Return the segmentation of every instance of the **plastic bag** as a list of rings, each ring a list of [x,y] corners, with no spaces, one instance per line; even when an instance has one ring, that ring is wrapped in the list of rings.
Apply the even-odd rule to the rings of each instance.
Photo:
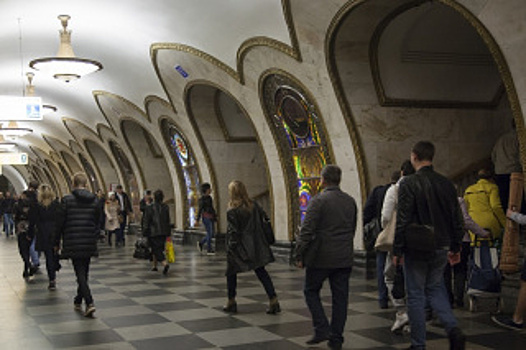
[[[167,238],[165,245],[165,252],[166,258],[168,263],[174,263],[175,261],[175,252],[172,240],[170,239],[172,238]]]

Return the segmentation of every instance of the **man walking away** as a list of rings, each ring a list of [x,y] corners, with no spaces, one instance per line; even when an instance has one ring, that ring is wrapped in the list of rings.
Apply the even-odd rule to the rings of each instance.
[[[82,173],[76,173],[73,178],[73,183],[74,189],[72,193],[63,197],[57,213],[56,238],[56,246],[60,247],[60,241],[62,241],[62,257],[67,258],[71,258],[78,284],[77,293],[74,299],[74,307],[76,311],[81,311],[83,299],[86,304],[84,316],[91,317],[95,311],[93,299],[88,283],[89,266],[91,257],[98,255],[97,244],[100,212],[97,197],[87,189],[87,177]]]
[[[460,262],[460,250],[463,234],[462,219],[455,189],[450,181],[433,170],[432,163],[436,147],[430,142],[420,141],[414,145],[411,154],[411,162],[417,173],[405,177],[399,186],[397,221],[393,253],[393,261],[395,265],[404,264],[404,268],[408,303],[408,312],[411,330],[411,349],[426,349],[426,321],[425,310],[427,301],[446,329],[450,343],[450,349],[457,350],[465,349],[465,336],[457,326],[457,321],[452,312],[445,286],[443,274],[448,260],[453,264]]]
[[[321,173],[321,186],[325,189],[313,198],[309,204],[299,235],[296,251],[296,259],[298,267],[306,266],[304,292],[305,298],[313,319],[314,335],[306,344],[313,345],[329,340],[328,346],[332,349],[341,349],[344,339],[342,335],[347,317],[349,286],[349,280],[352,268],[353,258],[353,241],[356,227],[357,215],[357,209],[355,201],[352,197],[340,189],[341,169],[335,165],[326,165]],[[324,282],[328,277],[332,295],[332,318],[330,324],[325,314],[320,298],[320,291]]]

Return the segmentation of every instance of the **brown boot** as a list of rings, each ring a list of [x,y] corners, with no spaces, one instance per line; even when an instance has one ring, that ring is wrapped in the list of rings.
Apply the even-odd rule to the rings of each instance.
[[[280,304],[279,303],[277,297],[275,297],[269,300],[269,306],[266,311],[267,314],[276,314],[280,312],[281,312]]]
[[[223,311],[224,311],[228,313],[237,313],[237,304],[234,298],[230,299],[229,298],[227,304],[223,307]]]

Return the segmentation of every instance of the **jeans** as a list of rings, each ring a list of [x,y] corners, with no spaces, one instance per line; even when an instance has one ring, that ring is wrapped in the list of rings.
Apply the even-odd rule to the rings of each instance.
[[[410,322],[411,332],[411,343],[414,349],[425,349],[426,339],[426,318],[425,314],[426,300],[443,325],[448,333],[453,328],[457,326],[457,321],[452,312],[445,287],[444,280],[444,269],[447,263],[448,250],[436,250],[434,254],[430,254],[427,260],[416,259],[409,254],[405,255],[404,267],[408,304],[408,314]]]
[[[205,237],[202,241],[201,239],[201,243],[202,247],[206,242],[207,246],[207,250],[210,251],[212,250],[212,239],[214,235],[214,222],[212,219],[203,217],[202,221],[205,227],[207,233]]]
[[[48,275],[49,281],[55,281],[56,277],[57,261],[57,256],[54,250],[52,247],[44,251],[45,256],[46,260],[46,267]]]
[[[78,288],[77,289],[77,294],[74,299],[74,304],[82,304],[83,299],[87,305],[93,304],[93,300],[90,289],[88,283],[89,267],[91,258],[71,258],[72,262],[77,279]]]
[[[454,303],[461,307],[464,305],[464,294],[467,277],[468,263],[471,251],[470,242],[462,242],[461,259],[459,263],[452,266],[448,264],[446,265],[444,275],[445,284],[451,306]]]
[[[273,283],[269,275],[264,266],[255,269],[254,271],[256,275],[262,284],[266,292],[269,299],[276,297],[275,287],[274,289]],[[231,299],[235,298],[236,294],[237,282],[237,274],[227,275],[227,280],[228,298]]]
[[[384,273],[387,256],[387,252],[376,252],[376,262],[378,293],[378,299],[380,306],[387,305],[389,297],[388,296],[388,291],[387,287],[385,283]]]
[[[342,344],[344,340],[342,335],[345,325],[347,317],[349,286],[349,280],[352,268],[319,269],[307,267],[305,277],[304,291],[305,299],[311,314],[315,333],[315,336],[329,336],[332,343],[337,344]],[[332,296],[332,317],[330,326],[320,299],[320,291],[324,282],[328,277]]]
[[[40,252],[36,251],[35,248],[36,238],[33,238],[33,239],[30,246],[30,256],[33,266],[40,266]]]
[[[14,230],[14,225],[13,214],[9,213],[4,213],[3,216],[3,227],[4,231],[6,234],[6,236],[12,235]]]

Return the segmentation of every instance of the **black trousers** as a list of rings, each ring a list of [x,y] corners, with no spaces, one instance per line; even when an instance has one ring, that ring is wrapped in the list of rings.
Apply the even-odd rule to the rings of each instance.
[[[468,263],[471,252],[470,242],[462,242],[461,258],[460,262],[453,266],[447,264],[445,268],[444,275],[445,284],[451,306],[454,302],[461,308],[464,304],[464,293],[466,288],[466,284],[468,268]]]
[[[91,258],[72,258],[72,262],[77,279],[78,288],[77,289],[77,294],[74,299],[74,304],[81,304],[84,299],[86,305],[93,304],[93,300],[90,289],[88,284],[88,280],[90,261]]]
[[[262,284],[266,292],[269,299],[276,297],[275,287],[274,289],[273,283],[269,275],[264,266],[257,268],[254,271],[256,275]],[[236,294],[237,282],[237,274],[233,274],[231,275],[227,275],[227,280],[228,298],[231,299],[235,298]]]
[[[30,261],[30,252],[31,240],[28,240],[27,236],[28,235],[24,232],[18,234],[17,239],[18,239],[18,243],[19,253],[24,263],[24,272],[29,272],[31,266]]]
[[[349,281],[352,268],[340,268],[330,269],[312,268],[306,267],[304,290],[305,299],[310,311],[316,336],[329,336],[332,343],[337,344],[342,344],[344,339],[342,335],[346,322],[347,316],[349,289]],[[330,324],[329,323],[320,299],[320,291],[326,279],[329,279],[332,297],[332,316]]]

